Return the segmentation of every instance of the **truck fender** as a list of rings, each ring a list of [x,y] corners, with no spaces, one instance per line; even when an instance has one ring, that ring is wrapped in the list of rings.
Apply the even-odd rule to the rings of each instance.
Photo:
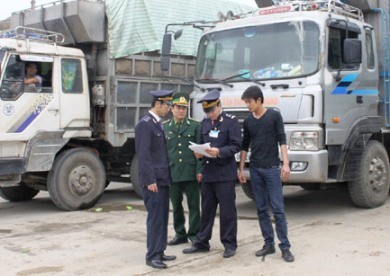
[[[58,131],[54,132],[42,132],[38,133],[35,137],[28,142],[26,149],[26,154],[27,160],[26,171],[29,172],[43,171],[47,171],[51,170],[56,154],[69,142],[69,138],[63,138],[63,131]]]
[[[376,133],[380,133],[381,129],[381,117],[375,116],[371,116],[369,117],[363,117],[355,121],[351,126],[347,134],[347,137],[343,146],[342,146],[337,175],[337,179],[340,181],[349,181],[356,180],[356,172],[359,168],[359,165],[364,152],[365,146],[372,136],[372,135]]]

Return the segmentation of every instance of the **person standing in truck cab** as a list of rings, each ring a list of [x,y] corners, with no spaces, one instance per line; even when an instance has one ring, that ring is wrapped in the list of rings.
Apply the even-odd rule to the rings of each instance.
[[[245,183],[244,167],[249,147],[251,147],[250,164],[250,176],[252,189],[257,209],[260,227],[264,241],[263,249],[257,251],[255,256],[260,257],[264,257],[269,254],[275,253],[274,231],[269,213],[269,207],[271,208],[275,219],[276,229],[277,236],[280,242],[279,247],[282,252],[282,258],[287,262],[294,262],[294,257],[290,251],[291,246],[288,237],[282,186],[282,181],[286,181],[289,177],[290,173],[289,162],[287,153],[286,138],[282,116],[278,111],[264,107],[264,97],[260,88],[256,86],[251,86],[244,91],[241,99],[245,101],[250,113],[243,122],[243,137],[238,178],[241,183]],[[282,165],[280,170],[280,161],[279,156],[278,147],[279,145],[282,157]]]

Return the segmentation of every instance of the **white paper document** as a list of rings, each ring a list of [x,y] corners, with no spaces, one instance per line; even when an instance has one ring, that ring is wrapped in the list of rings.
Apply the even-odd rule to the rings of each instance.
[[[195,152],[211,158],[215,158],[206,152],[205,150],[210,148],[210,143],[201,144],[197,144],[190,141],[190,143],[189,148],[193,151]]]

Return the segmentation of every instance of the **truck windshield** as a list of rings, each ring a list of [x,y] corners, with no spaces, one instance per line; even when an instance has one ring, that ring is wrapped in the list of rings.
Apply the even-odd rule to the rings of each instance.
[[[207,34],[201,38],[198,54],[196,69],[196,80],[200,82],[214,82],[228,78],[230,82],[252,80],[277,79],[301,77],[305,75],[313,74],[318,69],[319,51],[319,28],[314,22],[306,21],[300,21],[296,22],[284,22],[267,25],[253,26],[222,31]],[[232,76],[237,76],[234,78],[230,78]]]

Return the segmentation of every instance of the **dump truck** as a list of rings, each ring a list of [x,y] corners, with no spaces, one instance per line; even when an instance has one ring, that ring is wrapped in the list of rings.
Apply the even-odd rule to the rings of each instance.
[[[251,85],[259,86],[264,94],[266,107],[279,111],[284,119],[291,173],[289,180],[283,185],[298,185],[307,190],[319,189],[337,185],[347,185],[352,202],[358,207],[371,208],[383,205],[388,200],[390,177],[389,153],[390,147],[390,40],[389,1],[352,0],[300,1],[277,1],[257,0],[258,9],[251,13],[237,15],[229,13],[222,17],[220,22],[197,22],[192,25],[204,29],[199,45],[196,61],[194,90],[191,96],[192,102],[191,115],[200,120],[204,115],[201,106],[195,103],[210,89],[220,89],[222,105],[225,111],[243,121],[248,114],[247,108],[241,98],[242,93]],[[242,187],[249,197],[253,198],[250,181]],[[170,43],[165,43],[163,55],[168,56]],[[166,60],[164,70],[170,67]],[[246,159],[247,177],[249,163]],[[166,41],[171,42],[168,33]]]
[[[138,168],[135,156],[134,127],[142,116],[149,110],[152,97],[149,92],[153,90],[173,90],[189,93],[193,91],[193,84],[190,80],[194,75],[196,50],[200,34],[189,35],[186,42],[176,49],[175,56],[171,61],[169,72],[162,72],[160,68],[161,37],[166,24],[175,17],[192,20],[200,15],[214,18],[218,11],[236,10],[241,11],[249,8],[238,4],[222,0],[217,0],[207,6],[200,0],[185,3],[179,0],[164,3],[158,0],[141,1],[103,0],[63,0],[12,13],[9,21],[11,29],[2,31],[0,35],[0,61],[1,65],[0,96],[0,197],[10,201],[23,201],[32,199],[42,190],[48,191],[51,199],[58,208],[69,211],[90,208],[98,201],[107,185],[112,181],[131,183],[136,193],[142,197],[142,187],[138,184],[137,173]],[[26,80],[26,68],[34,62],[40,81],[33,88]]]

